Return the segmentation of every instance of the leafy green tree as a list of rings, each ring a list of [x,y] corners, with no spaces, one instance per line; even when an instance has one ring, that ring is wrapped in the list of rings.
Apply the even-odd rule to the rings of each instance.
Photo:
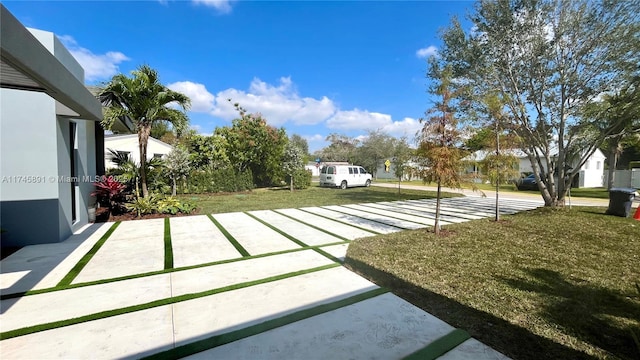
[[[352,138],[348,136],[335,133],[333,133],[327,136],[326,141],[331,142],[328,146],[324,148],[317,154],[322,161],[327,162],[353,162],[355,157],[356,149],[359,143],[357,139]]]
[[[478,1],[470,18],[473,28],[466,32],[455,18],[442,35],[444,45],[439,52],[442,60],[453,67],[456,81],[472,90],[468,98],[471,103],[490,91],[497,91],[504,100],[512,128],[522,140],[521,148],[530,160],[546,206],[562,206],[570,185],[580,168],[609,135],[613,132],[613,124],[599,133],[591,133],[580,123],[584,107],[602,94],[617,89],[640,62],[640,1],[566,1],[546,0],[532,1],[498,0],[494,1]]]
[[[428,91],[432,94],[441,98],[426,113],[427,117],[419,120],[424,124],[420,136],[420,142],[417,151],[418,159],[422,160],[422,177],[424,182],[436,182],[437,186],[436,215],[434,230],[436,234],[440,234],[440,219],[441,187],[444,186],[456,188],[460,188],[461,178],[460,171],[462,167],[463,152],[457,146],[462,143],[461,133],[458,128],[458,120],[455,115],[456,111],[456,91],[452,90],[453,84],[452,69],[450,65],[443,65],[433,56],[429,61],[428,75],[434,82]]]
[[[361,141],[356,151],[356,156],[354,160],[360,165],[364,167],[373,175],[374,179],[377,178],[377,168],[387,160],[391,160],[394,154],[394,150],[396,139],[380,130],[369,131],[365,139]]]
[[[310,155],[309,152],[309,148],[308,141],[304,138],[301,136],[297,134],[292,134],[289,138],[289,142],[294,144],[301,150],[304,157],[303,161],[306,163],[308,160]]]
[[[471,136],[465,141],[464,146],[465,149],[471,152],[475,152],[481,150],[486,150],[490,145],[492,143],[495,136],[494,130],[489,127],[481,127],[475,129],[471,132]]]
[[[400,193],[400,183],[402,179],[406,174],[408,170],[410,161],[414,158],[415,151],[410,146],[405,136],[399,139],[395,139],[394,143],[393,152],[393,156],[391,162],[394,168],[394,174],[398,179],[398,193]]]
[[[224,138],[227,143],[227,155],[231,164],[236,167],[237,172],[243,172],[247,169],[251,170],[256,186],[268,186],[278,183],[282,178],[281,160],[283,155],[285,146],[288,141],[284,128],[278,129],[267,124],[266,120],[259,114],[251,114],[237,104],[235,105],[241,117],[232,121],[232,126],[215,129],[214,135]]]
[[[284,150],[282,161],[282,168],[285,174],[289,176],[290,188],[292,193],[294,189],[294,174],[301,169],[304,169],[304,155],[302,150],[295,144],[291,142],[288,142]]]
[[[150,136],[166,143],[172,145],[176,142],[177,139],[170,124],[165,121],[156,121],[152,125]]]
[[[166,155],[165,162],[165,167],[168,175],[172,182],[172,196],[176,196],[177,190],[177,179],[185,179],[189,175],[190,169],[190,159],[189,152],[181,146],[175,146],[169,154]]]
[[[230,164],[227,149],[228,144],[226,139],[218,134],[210,136],[201,135],[196,133],[192,133],[183,137],[181,144],[188,150],[190,163],[192,168],[203,170],[211,168],[218,168],[226,166]]]
[[[517,147],[517,144],[508,140],[514,138],[510,136],[500,136],[504,131],[508,118],[504,111],[505,105],[505,101],[496,92],[488,92],[482,99],[481,104],[483,111],[486,115],[484,122],[485,126],[493,129],[494,134],[494,138],[491,144],[496,153],[487,156],[484,160],[485,173],[489,178],[491,182],[495,184],[495,221],[500,221],[499,201],[500,185],[519,175],[514,169],[518,164],[518,160],[513,154],[501,152],[501,148],[512,148]]]
[[[608,189],[612,188],[615,179],[614,177],[619,157],[622,153],[624,146],[637,142],[640,137],[640,75],[636,75],[628,84],[614,94],[607,94],[602,96],[602,100],[591,103],[586,107],[584,123],[587,127],[593,127],[592,131],[596,133],[609,130],[610,134],[605,139],[603,146],[607,155],[608,167]]]
[[[188,119],[185,111],[190,107],[190,99],[185,95],[171,90],[160,83],[157,71],[144,64],[132,72],[130,77],[120,74],[115,75],[99,94],[99,99],[105,108],[103,124],[105,129],[109,129],[116,119],[127,117],[132,120],[138,135],[140,159],[140,181],[142,189],[142,196],[146,198],[149,194],[148,190],[146,169],[148,140],[153,124],[160,121],[171,123],[178,134],[185,130],[188,124]],[[174,104],[182,108],[182,111],[169,106]]]

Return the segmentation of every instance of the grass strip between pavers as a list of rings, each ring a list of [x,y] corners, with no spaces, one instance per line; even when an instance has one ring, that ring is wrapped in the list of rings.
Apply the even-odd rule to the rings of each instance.
[[[372,210],[376,209],[381,210],[385,210],[369,206],[365,206],[368,204],[358,204],[358,205],[367,207],[369,210],[355,209],[347,206],[343,206],[352,210],[360,211],[374,215],[382,216],[397,220],[409,222],[415,224],[426,227],[431,226],[424,224],[409,220],[403,219],[402,218],[389,215],[383,215]],[[397,228],[400,230],[411,230],[411,228],[406,228],[399,225],[395,225],[383,222],[383,221],[376,220],[363,218],[364,219],[370,221]],[[346,215],[355,216],[359,215],[354,215],[347,212],[338,210],[330,209],[325,209],[328,210],[335,211]],[[393,212],[393,210],[387,210],[385,211]],[[416,214],[411,216],[417,216]],[[408,214],[404,213],[407,215],[412,215]]]
[[[67,274],[63,278],[57,285],[57,287],[62,287],[70,285],[71,283],[88,263],[92,258],[121,223],[122,222],[118,221],[111,226],[107,231],[93,246]]]
[[[307,210],[300,208],[299,210],[307,213],[313,215],[329,220],[353,227],[364,231],[372,233],[375,235],[382,235],[382,233],[369,229],[364,228],[353,224],[349,222],[339,220],[322,215],[317,214]],[[361,219],[369,221],[373,221],[374,220],[364,219],[366,218],[361,218]],[[358,217],[359,216],[348,214],[346,214],[354,217]],[[334,210],[327,209],[323,209],[326,210],[332,211]],[[402,229],[405,230],[407,229]]]
[[[147,303],[135,305],[117,309],[109,310],[65,320],[51,322],[8,331],[0,333],[0,340],[4,340],[20,336],[53,329],[77,324],[106,318],[125,314],[180,302],[199,298],[221,293],[285,279],[341,266],[340,264],[336,263],[297,271],[256,280],[231,285],[223,287],[190,294],[156,300]]]
[[[294,217],[283,213],[276,210],[271,210],[275,212],[277,212],[276,213],[291,219],[308,226],[320,231],[321,231],[345,241],[351,241],[351,240],[339,235],[322,228],[309,223],[303,221]]]
[[[300,248],[283,250],[274,252],[223,260],[201,264],[187,266],[165,270],[160,270],[138,274],[129,275],[120,277],[92,281],[88,282],[72,284],[67,286],[58,286],[47,288],[15,293],[5,294],[0,294],[0,300],[4,300],[8,299],[17,298],[24,296],[34,295],[76,288],[103,284],[132,279],[163,274],[194,269],[198,268],[218,265],[272,256],[301,251],[309,250],[348,243],[347,240],[315,246],[311,246]]]
[[[307,309],[302,310],[274,319],[263,322],[249,327],[217,335],[191,343],[176,347],[172,349],[142,358],[149,360],[178,359],[249,337],[299,321],[344,307],[387,293],[390,290],[383,288],[379,288],[330,303],[320,305]]]
[[[273,230],[290,240],[299,245],[303,247],[308,247],[309,245],[279,229],[272,225],[247,212],[244,213],[249,216],[263,224]],[[317,248],[312,249],[322,255],[330,259],[331,261],[341,263],[339,259],[323,250]]]
[[[439,338],[425,347],[407,356],[402,360],[430,360],[438,358],[472,337],[467,332],[461,329],[454,329],[453,331]]]
[[[166,217],[164,221],[164,270],[172,269],[174,264],[172,247],[171,238],[170,222],[169,217]]]
[[[487,218],[495,214],[489,212],[471,208],[470,206],[465,205],[465,210],[461,209],[453,210],[448,210],[441,208],[441,215],[450,218],[463,219],[464,221],[475,220],[479,217]],[[404,207],[395,205],[386,205],[402,210],[399,212],[414,216],[420,216],[432,219],[435,219],[435,204],[430,212],[428,207],[413,204],[415,205],[410,204],[414,209],[408,209]],[[449,221],[443,220],[449,224],[456,223],[453,221]],[[422,213],[419,215],[412,213],[414,211]],[[478,211],[485,215],[476,215]],[[471,211],[474,213],[469,213],[466,209]],[[371,208],[376,208],[371,206],[367,206]],[[450,209],[455,209],[451,207],[447,207]],[[390,212],[395,210],[386,210]],[[443,211],[449,213],[447,214],[443,213]],[[475,218],[471,220],[470,216]],[[362,204],[360,205],[366,206],[366,204]]]
[[[217,220],[215,220],[211,214],[206,214],[209,218],[223,234],[232,244],[240,254],[244,257],[250,256],[250,255],[246,249],[224,228]]]

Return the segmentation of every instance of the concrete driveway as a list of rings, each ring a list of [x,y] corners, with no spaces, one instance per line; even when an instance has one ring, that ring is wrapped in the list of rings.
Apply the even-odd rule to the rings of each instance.
[[[534,201],[544,203],[541,194],[535,191],[501,191],[499,197],[505,201],[516,200]],[[566,206],[596,206],[607,207],[609,204],[609,199],[592,198],[574,197],[566,197]],[[474,191],[469,189],[464,189],[442,188],[442,191],[462,194],[468,197],[480,197],[494,199],[496,195],[495,191],[491,190]],[[406,189],[432,191],[436,191],[437,187],[430,185],[416,185],[401,183],[401,189]],[[399,184],[395,183],[376,182],[371,184],[373,186],[392,188],[397,188]],[[637,206],[637,200],[635,206]]]
[[[341,266],[350,241],[362,237],[433,225],[435,199],[272,210],[97,224],[92,224],[62,243],[25,247],[1,262],[0,356],[4,359],[81,359],[141,358],[300,359],[401,359],[413,354],[417,359],[442,355],[446,358],[496,359],[504,356],[449,325]],[[467,197],[442,200],[443,223],[454,223],[492,216],[493,199]],[[505,215],[541,206],[541,201],[503,200],[500,208]]]

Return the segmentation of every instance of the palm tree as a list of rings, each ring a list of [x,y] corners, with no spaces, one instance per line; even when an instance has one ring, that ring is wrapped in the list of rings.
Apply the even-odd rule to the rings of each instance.
[[[170,122],[179,135],[188,126],[188,119],[185,111],[190,107],[190,100],[186,95],[170,90],[159,82],[158,73],[147,65],[143,65],[131,72],[132,78],[122,74],[116,74],[100,93],[98,97],[102,105],[106,107],[103,122],[106,130],[117,120],[127,116],[133,123],[138,135],[140,158],[140,180],[143,197],[148,197],[147,176],[146,169],[148,140],[153,124],[157,122]],[[176,103],[182,110],[168,107]]]

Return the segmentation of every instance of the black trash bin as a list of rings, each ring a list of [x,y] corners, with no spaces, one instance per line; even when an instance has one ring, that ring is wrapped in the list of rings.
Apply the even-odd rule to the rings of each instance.
[[[610,198],[609,206],[605,214],[607,214],[624,217],[629,217],[631,210],[632,203],[636,194],[636,190],[632,188],[612,188],[609,192],[609,200]]]

